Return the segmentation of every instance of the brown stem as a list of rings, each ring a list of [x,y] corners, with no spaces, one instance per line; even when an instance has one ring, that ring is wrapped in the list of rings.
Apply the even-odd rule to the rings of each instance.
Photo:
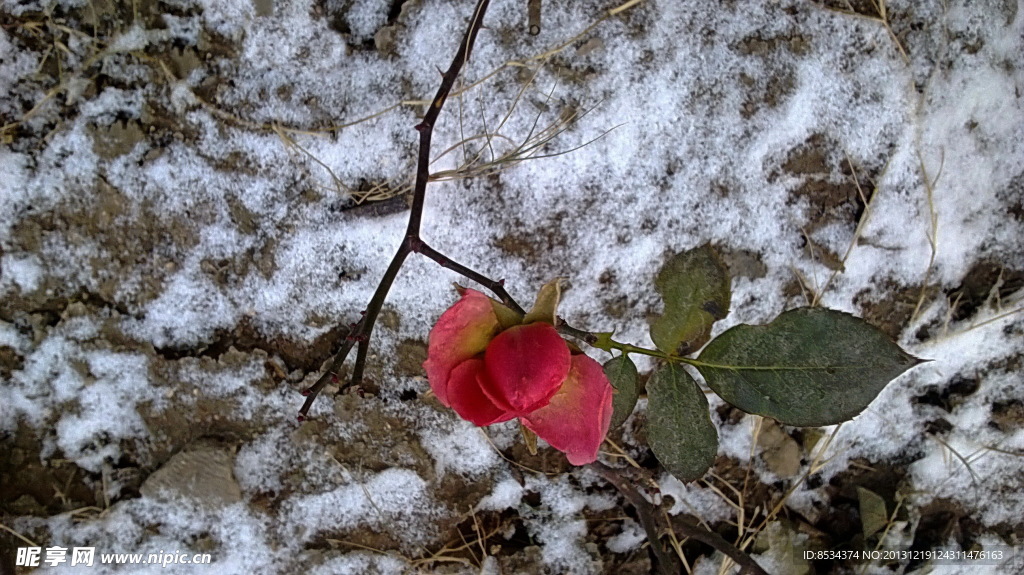
[[[366,308],[362,319],[354,325],[341,348],[334,357],[329,368],[314,385],[303,391],[306,399],[299,412],[300,420],[306,417],[317,396],[328,383],[337,377],[337,373],[354,346],[358,343],[357,355],[349,385],[360,385],[365,366],[369,340],[378,315],[389,291],[408,254],[424,244],[419,236],[427,184],[429,180],[430,147],[433,128],[458,75],[469,57],[490,0],[478,0],[465,34],[448,70],[443,75],[441,84],[422,121],[416,128],[420,133],[417,169],[411,211],[404,241],[399,247]],[[501,297],[512,301],[499,282],[490,282],[502,291],[496,293]],[[463,266],[458,267],[486,280],[483,276]],[[431,254],[443,257],[431,248]]]
[[[576,328],[570,325],[562,318],[558,316],[558,321],[557,330],[561,333],[580,340],[590,345],[592,345],[597,342],[597,336],[590,332]]]
[[[381,310],[387,294],[407,256],[411,251],[409,242],[404,242],[397,251],[363,314],[363,318],[354,325],[341,349],[335,356],[330,367],[318,380],[315,384],[303,392],[306,399],[299,412],[300,420],[306,417],[310,408],[318,395],[330,380],[336,377],[349,352],[355,344],[359,343],[356,362],[348,385],[360,385],[368,349],[368,342],[378,315]]]
[[[299,411],[298,419],[301,421],[305,419],[310,408],[321,391],[329,382],[337,378],[338,371],[344,362],[354,343],[354,340],[347,340],[343,345],[341,350],[335,355],[330,366],[313,385],[303,391],[303,395],[307,397]]]
[[[661,575],[671,575],[679,572],[679,564],[674,557],[665,550],[660,541],[660,530],[654,515],[654,506],[650,503],[623,477],[616,470],[596,461],[588,466],[613,485],[636,510],[638,518],[647,536],[650,547],[655,556],[656,568]]]
[[[655,519],[655,506],[646,500],[618,471],[599,462],[594,462],[588,466],[614,486],[635,509],[657,560],[659,573],[664,574],[678,572],[678,564],[670,554],[660,545],[660,530]],[[687,522],[681,522],[674,527],[686,537],[706,544],[728,556],[741,568],[741,574],[756,575],[768,575],[768,573],[749,556],[716,533]]]
[[[416,176],[410,217],[406,233],[406,238],[419,238],[420,227],[425,198],[426,186],[429,179],[430,150],[433,128],[444,104],[464,64],[468,60],[477,35],[482,25],[483,18],[489,4],[489,0],[479,0],[458,50],[448,69],[443,75],[441,84],[422,121],[416,128],[421,133]]]
[[[454,271],[482,285],[491,291],[507,306],[521,314],[526,314],[523,309],[508,293],[504,287],[504,280],[493,280],[451,259],[433,248],[421,240],[414,244],[413,250],[436,262],[443,267]]]
[[[350,379],[351,382],[361,382],[365,368],[365,364],[368,353],[369,345],[369,333],[367,333],[367,337],[358,341],[355,364],[354,363],[353,372]],[[372,325],[368,330],[372,330]]]
[[[768,573],[748,555],[718,534],[708,530],[691,521],[686,520],[674,523],[674,529],[686,537],[702,542],[723,553],[741,567],[740,575],[768,575]]]

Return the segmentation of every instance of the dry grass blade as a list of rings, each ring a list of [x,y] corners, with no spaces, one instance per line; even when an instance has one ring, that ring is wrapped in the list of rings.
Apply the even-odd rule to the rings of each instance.
[[[28,34],[49,43],[39,60],[34,76],[43,76],[47,64],[52,58],[56,69],[57,84],[46,89],[43,95],[32,107],[15,120],[0,126],[0,144],[5,145],[12,143],[17,128],[42,110],[45,104],[53,99],[59,94],[68,92],[71,79],[79,75],[79,70],[68,70],[60,54],[64,54],[70,61],[75,55],[60,38],[60,34],[65,34],[69,37],[75,37],[81,40],[81,45],[87,48],[89,55],[80,67],[82,71],[87,69],[105,54],[105,45],[92,36],[59,23],[52,16],[53,5],[43,13],[44,19],[17,22],[14,26]]]
[[[707,487],[737,512],[737,520],[730,524],[739,529],[740,536],[743,532],[743,528],[745,512],[743,503],[744,499],[743,493],[726,480],[712,471],[708,471],[708,475],[719,482],[730,490],[736,496],[736,500],[732,499],[713,483],[709,481],[704,482]]]
[[[869,199],[865,194],[860,182],[856,169],[850,157],[844,150],[845,157],[851,172],[859,198],[864,208],[855,228],[853,236],[845,252],[840,261],[840,269],[833,270],[821,289],[817,291],[811,305],[816,306],[820,303],[820,298],[829,287],[841,270],[845,268],[849,257],[856,246],[871,215],[874,202],[880,191],[876,186]],[[879,177],[883,177],[888,170],[889,163],[888,160]]]
[[[426,106],[431,104],[431,100],[417,99],[409,99],[401,100],[378,111],[359,118],[342,123],[333,124],[317,129],[302,128],[279,122],[253,122],[240,117],[192,93],[194,100],[217,118],[229,123],[252,130],[307,135],[329,135],[359,124],[373,120],[401,108]],[[525,67],[529,66],[531,62],[544,61],[563,51],[588,34],[606,20],[618,16],[639,4],[645,0],[629,0],[603,14],[574,36],[550,49],[522,60],[510,60],[498,66],[477,80],[449,93],[449,98],[459,96],[484,84],[506,69]],[[178,82],[166,63],[160,60],[160,66],[171,81]]]
[[[812,267],[811,272],[811,281],[810,285],[806,285],[806,278],[798,274],[798,279],[801,283],[801,288],[803,295],[809,306],[816,306],[821,294],[816,268]],[[817,262],[819,258],[815,252],[815,246],[814,242],[806,228],[801,228],[801,233],[806,243],[806,247],[811,261]],[[814,296],[808,298],[808,292]]]
[[[794,264],[789,264],[789,268],[801,291],[801,295],[808,306],[813,299],[810,294],[813,294],[813,286],[809,286],[809,283],[807,279],[800,270],[796,268]]]
[[[845,2],[847,9],[844,10],[818,4],[817,5],[829,11],[847,16],[864,19],[881,24],[895,45],[901,57],[905,64],[909,64],[910,60],[907,52],[897,36],[891,26],[887,3],[887,0],[871,0],[872,8],[876,11],[874,15],[856,11],[848,0]]]
[[[987,451],[984,447],[976,451],[969,456],[965,457],[955,449],[946,441],[937,435],[928,433],[927,436],[941,445],[951,454],[964,465],[971,477],[973,487],[977,489],[980,483],[980,478],[973,469],[971,462],[985,455]]]
[[[447,543],[435,552],[428,552],[427,556],[410,561],[412,567],[419,568],[438,563],[458,563],[468,566],[481,567],[485,559],[489,554],[487,548],[487,540],[499,535],[502,531],[504,526],[500,523],[490,530],[486,529],[474,512],[470,511],[468,515],[473,521],[473,537],[467,540],[460,530],[457,543]],[[458,554],[468,554],[469,558],[460,556]]]
[[[38,543],[34,542],[18,532],[4,524],[0,523],[0,529],[7,532],[13,536],[24,542],[29,546],[34,547],[41,547]]]
[[[275,131],[284,144],[287,150],[297,150],[304,155],[323,168],[329,175],[336,188],[336,192],[343,192],[353,194],[352,190],[348,188],[329,166],[307,150],[307,149],[299,144],[290,136],[288,132],[276,126]]]
[[[479,428],[488,443],[500,457],[509,463],[523,470],[528,471],[537,475],[556,476],[560,473],[547,472],[529,467],[509,458],[502,453],[493,442],[485,430],[485,428]]]
[[[948,306],[946,324],[943,332],[940,336],[934,337],[922,343],[922,347],[934,346],[949,339],[963,335],[972,331],[1006,319],[1020,313],[1024,312],[1024,307],[1019,307],[979,322],[973,323],[966,327],[957,331],[949,331],[949,325],[952,321],[950,316],[956,308],[956,301]]]
[[[1024,452],[1004,449],[997,446],[983,445],[983,449],[998,453],[1019,457],[1024,457]]]
[[[510,137],[499,134],[478,134],[457,143],[442,152],[433,162],[461,148],[466,142],[483,140],[486,144],[463,164],[456,168],[432,173],[429,181],[449,181],[493,175],[527,160],[555,157],[573,152],[589,145],[611,132],[615,127],[608,129],[596,137],[584,143],[566,150],[550,153],[539,153],[542,149],[567,130],[574,123],[589,112],[592,108],[581,113],[573,112],[562,116],[537,132],[540,115],[538,114],[529,132],[521,143],[495,157],[485,161],[480,160],[487,149],[493,150],[492,144],[494,140],[500,139],[509,142],[514,142]]]
[[[508,111],[494,131],[488,130],[485,123],[483,133],[465,137],[430,161],[434,163],[460,147],[464,150],[464,158],[457,168],[430,174],[430,181],[443,181],[491,175],[526,160],[553,157],[574,152],[589,145],[615,128],[611,128],[590,141],[563,151],[548,153],[541,153],[546,146],[589,111],[568,114],[537,131],[538,116],[526,137],[516,146],[514,140],[500,133],[546,60],[570,46],[606,20],[619,15],[642,2],[642,0],[630,0],[606,12],[570,39],[524,61],[507,61],[477,80],[452,92],[449,97],[460,96],[484,84],[503,70],[515,67],[535,67],[535,62],[541,62],[531,79],[520,89]],[[276,133],[288,149],[297,150],[324,169],[333,183],[335,190],[347,194],[357,205],[369,201],[381,201],[409,193],[413,187],[411,176],[391,179],[375,183],[367,190],[356,190],[344,183],[331,168],[295,140],[295,136],[321,136],[333,134],[349,127],[379,118],[400,108],[430,105],[430,101],[417,99],[403,100],[368,115],[343,123],[333,124],[317,129],[302,128],[278,122],[255,122],[240,117],[192,92],[190,97],[217,119],[244,129]],[[140,53],[137,57],[156,66],[162,73],[168,83],[178,84],[179,80],[164,59]],[[493,144],[494,140],[506,140],[512,147],[500,154],[495,154]],[[486,144],[474,155],[465,154],[467,144],[482,140]],[[16,124],[2,126],[0,136],[6,138],[16,128]],[[492,152],[489,160],[482,160],[486,151]]]
[[[929,218],[930,228],[927,234],[930,250],[929,262],[926,268],[921,290],[914,310],[911,315],[910,324],[916,320],[925,300],[928,285],[933,268],[937,253],[938,218],[934,203],[934,188],[942,172],[944,164],[944,152],[941,157],[938,171],[934,178],[930,177],[923,158],[919,150],[917,154],[922,180],[925,187]]]
[[[629,0],[617,7],[613,8],[608,11],[608,16],[615,16],[625,11],[630,9],[646,0]]]
[[[747,536],[737,546],[741,549],[747,549],[754,541],[759,533],[764,530],[771,521],[775,518],[785,505],[788,499],[807,479],[811,475],[820,471],[836,454],[828,458],[823,457],[829,449],[840,430],[843,424],[839,424],[833,430],[821,445],[814,448],[815,453],[806,471],[789,488],[755,528],[747,530]],[[751,517],[751,525],[755,518]]]
[[[614,127],[603,132],[592,140],[566,150],[550,153],[541,153],[546,146],[563,134],[577,121],[594,108],[590,108],[580,112],[574,111],[563,114],[544,127],[539,127],[542,114],[538,113],[534,118],[527,134],[521,142],[499,132],[513,115],[532,79],[518,93],[499,124],[493,132],[485,129],[483,133],[467,136],[443,150],[430,161],[434,164],[453,153],[461,150],[463,157],[457,168],[430,173],[430,182],[458,180],[493,175],[527,160],[553,157],[570,153],[589,145],[608,134]],[[380,201],[410,193],[414,186],[410,175],[374,183],[368,190],[358,190],[346,185],[329,166],[296,141],[297,132],[276,125],[271,127],[288,149],[295,150],[307,157],[326,171],[334,186],[334,191],[346,194],[357,205],[370,201]],[[495,152],[495,141],[504,141],[508,146],[499,154]],[[471,152],[468,148],[473,142],[482,142],[479,149]],[[402,169],[400,173],[411,173],[411,169]],[[465,129],[460,120],[460,131]],[[491,157],[484,159],[489,151]],[[549,92],[547,99],[552,99]]]
[[[623,448],[609,438],[606,437],[605,442],[611,446],[616,451],[614,453],[602,451],[602,453],[610,457],[624,459],[629,465],[635,469],[643,469]]]

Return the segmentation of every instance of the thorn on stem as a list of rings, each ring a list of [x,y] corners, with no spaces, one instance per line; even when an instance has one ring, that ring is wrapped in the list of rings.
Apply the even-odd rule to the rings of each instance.
[[[339,378],[336,373],[331,375],[331,380],[332,384],[338,384],[339,382]]]
[[[301,391],[301,395],[305,397],[305,396],[309,396],[312,392],[312,388],[306,388]]]
[[[306,419],[306,417],[302,414],[301,413],[297,415],[297,421],[300,422],[300,423],[305,421]]]
[[[417,131],[420,132],[427,131],[428,127],[425,123],[422,122],[418,124],[413,128]]]
[[[498,280],[497,283],[499,286],[504,287],[505,283],[505,279],[503,278],[502,278]]]

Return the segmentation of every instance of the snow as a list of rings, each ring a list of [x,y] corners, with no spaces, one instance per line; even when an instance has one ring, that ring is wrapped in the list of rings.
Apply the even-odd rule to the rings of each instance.
[[[44,273],[40,262],[37,257],[31,256],[20,258],[5,256],[1,264],[6,273],[6,279],[16,285],[18,289],[24,292],[29,292],[33,291],[40,285],[40,281]]]
[[[584,549],[577,543],[587,534],[587,526],[585,521],[581,519],[576,520],[557,518],[548,521],[532,523],[534,535],[543,543],[542,554],[545,563],[560,572],[568,574],[589,573],[595,570],[594,561]]]
[[[483,432],[468,422],[460,421],[453,426],[436,426],[425,429],[420,435],[422,444],[435,462],[437,475],[442,476],[449,470],[471,476],[477,476],[491,469],[497,464],[499,457],[488,441]]]
[[[476,505],[476,509],[481,510],[489,510],[502,511],[509,508],[513,508],[520,504],[523,493],[523,487],[515,479],[509,478],[501,480],[494,485],[491,493],[480,500]]]
[[[642,544],[647,540],[646,535],[641,526],[631,519],[627,519],[623,524],[622,531],[618,534],[612,537],[607,543],[608,549],[615,553],[624,553],[636,548]]]
[[[709,522],[717,522],[732,517],[734,511],[725,500],[711,489],[695,483],[685,484],[669,474],[664,474],[659,479],[658,483],[662,497],[670,495],[674,503],[668,509],[669,513],[674,515],[682,513],[697,515]]]
[[[301,553],[315,554],[310,569],[322,573],[392,572],[409,567],[408,556],[445,543],[435,526],[470,508],[480,513],[519,509],[552,571],[600,571],[599,556],[586,546],[587,516],[617,505],[590,475],[512,477],[502,455],[520,440],[514,424],[481,431],[442,410],[409,406],[395,398],[408,389],[424,398],[426,381],[388,371],[400,341],[424,340],[433,321],[454,299],[451,283],[462,278],[418,257],[406,263],[388,298],[401,324],[375,330],[371,347],[388,418],[422,449],[427,465],[397,464],[386,469],[336,468],[328,454],[364,432],[356,414],[339,423],[326,396],[312,410],[322,427],[297,427],[293,420],[310,373],[268,385],[267,367],[282,342],[309,343],[359,316],[402,238],[407,211],[377,217],[341,210],[363,183],[406,183],[415,159],[416,122],[453,54],[470,8],[468,2],[423,1],[404,8],[392,54],[364,48],[386,22],[390,1],[273,1],[273,15],[263,17],[252,0],[179,0],[154,29],[128,22],[100,50],[86,34],[67,41],[65,91],[48,96],[42,52],[26,47],[24,30],[0,28],[0,124],[21,123],[0,141],[0,345],[22,358],[0,384],[0,428],[6,442],[24,427],[41,437],[41,458],[71,461],[94,483],[132,453],[148,454],[163,432],[150,424],[167,410],[191,410],[216,399],[221,420],[253,423],[246,437],[188,412],[196,427],[237,443],[235,475],[247,500],[216,516],[183,503],[168,506],[129,496],[92,520],[20,518],[17,527],[48,532],[48,542],[102,546],[107,552],[194,549],[202,536],[211,539],[218,572],[287,572]],[[1020,524],[1024,429],[992,425],[992,405],[1021,400],[1022,297],[989,301],[968,319],[954,320],[950,294],[980,262],[1024,270],[1021,181],[1024,173],[1024,12],[1012,2],[887,2],[900,47],[881,24],[804,2],[768,0],[732,7],[646,2],[599,24],[560,53],[534,59],[582,32],[616,2],[545,3],[541,35],[526,36],[522,2],[495,0],[461,86],[489,78],[448,101],[434,136],[434,154],[454,146],[432,169],[454,169],[467,154],[492,152],[478,140],[461,150],[458,141],[500,126],[499,155],[569,110],[588,111],[541,151],[570,153],[521,162],[489,177],[430,184],[423,237],[450,258],[505,281],[514,298],[527,303],[541,284],[559,275],[571,282],[559,312],[575,324],[648,346],[646,317],[659,309],[650,281],[667,254],[711,241],[722,249],[754,252],[767,269],[765,277],[734,279],[732,314],[714,329],[769,321],[782,310],[809,302],[787,290],[799,280],[829,307],[862,314],[862,304],[932,285],[898,339],[911,354],[932,360],[893,382],[863,414],[839,427],[815,471],[826,484],[857,462],[908,461],[911,515],[935,500],[952,500],[986,528]],[[848,185],[854,173],[871,202],[859,231],[839,217],[813,230],[816,205],[796,192],[809,178]],[[675,502],[670,511],[722,522],[734,511],[705,485],[662,476],[657,483]],[[337,530],[383,531],[408,544],[403,556],[305,546]],[[751,457],[755,424],[749,419],[720,427],[721,452],[766,482],[781,481]],[[239,352],[245,359],[172,358],[176,350],[204,349],[245,321],[266,340]],[[171,80],[134,57],[173,49],[197,50],[199,68]],[[105,130],[134,123],[159,126],[122,155],[106,155],[94,143]],[[3,2],[0,11],[19,24],[44,13],[76,14],[83,2]],[[825,141],[827,174],[793,174],[781,166],[814,138]],[[947,409],[914,401],[958,377],[978,380],[978,390]],[[490,489],[450,509],[433,493],[442,481],[476,482]],[[105,239],[85,224],[103,210],[99,182],[116,189],[119,204]],[[637,549],[643,532],[629,519],[607,545],[613,554]],[[794,491],[790,507],[807,514],[828,497],[811,488]],[[853,245],[838,274],[814,252],[824,249],[841,256]],[[602,311],[620,295],[627,303],[625,315],[612,318]],[[507,248],[509,237],[528,239],[533,255]],[[49,320],[28,321],[23,310],[55,310]],[[941,417],[952,426],[935,435],[925,425]],[[94,55],[106,80],[92,91]],[[541,511],[523,502],[527,491],[541,494]],[[270,493],[280,508],[265,510],[254,503]],[[591,37],[601,42],[587,54],[575,50]],[[133,238],[141,220],[155,238]],[[327,129],[386,111],[378,117],[338,130]],[[124,250],[137,260],[115,267]]]
[[[399,529],[409,542],[423,539],[426,534],[414,532],[409,521],[419,515],[430,515],[430,503],[424,480],[410,470],[392,468],[375,475],[363,483],[352,484],[327,492],[293,498],[287,505],[285,524],[301,525],[298,536],[300,541],[307,541],[320,531],[329,528],[347,528],[367,522],[373,525],[390,525],[392,529]]]

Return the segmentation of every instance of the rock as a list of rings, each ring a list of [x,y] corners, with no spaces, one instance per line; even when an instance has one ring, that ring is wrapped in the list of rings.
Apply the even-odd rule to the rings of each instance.
[[[801,463],[801,453],[799,444],[776,424],[768,420],[764,420],[757,442],[762,449],[762,458],[770,471],[781,477],[793,477],[799,472]]]
[[[374,44],[378,52],[385,56],[393,56],[397,54],[398,29],[398,25],[388,25],[379,29],[374,36]]]
[[[172,457],[163,466],[148,477],[139,490],[143,496],[153,498],[190,498],[207,507],[222,507],[242,500],[241,489],[233,475],[235,450],[215,442],[200,441],[187,447]]]

